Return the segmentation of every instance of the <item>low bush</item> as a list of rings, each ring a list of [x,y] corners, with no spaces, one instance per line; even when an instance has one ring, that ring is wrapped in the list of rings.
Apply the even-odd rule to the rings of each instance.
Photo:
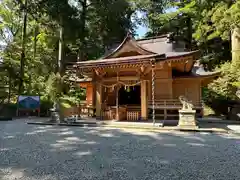
[[[237,88],[234,84],[240,80],[240,73],[239,68],[240,70],[240,64],[238,63],[230,63],[228,62],[224,64],[217,70],[221,70],[221,76],[217,79],[211,83],[205,88],[203,90],[203,99],[206,105],[210,107],[214,111],[216,115],[227,115],[228,113],[228,108],[231,102],[235,100],[238,100],[238,97],[236,95]]]

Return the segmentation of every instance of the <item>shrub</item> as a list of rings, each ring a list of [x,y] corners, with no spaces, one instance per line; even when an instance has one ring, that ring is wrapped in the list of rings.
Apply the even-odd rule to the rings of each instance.
[[[230,63],[228,62],[224,64],[217,70],[221,70],[221,76],[216,80],[209,84],[208,87],[203,89],[203,99],[206,104],[214,110],[216,114],[221,115],[226,115],[228,112],[228,107],[229,101],[236,100],[239,98],[236,95],[237,88],[234,84],[240,80],[240,73],[239,68],[240,70],[240,64],[236,63]]]

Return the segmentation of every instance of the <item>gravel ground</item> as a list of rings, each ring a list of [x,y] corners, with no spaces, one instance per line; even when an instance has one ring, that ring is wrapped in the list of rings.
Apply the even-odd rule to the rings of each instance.
[[[0,180],[83,180],[87,179],[94,180],[106,180],[110,179],[117,180],[130,180],[134,179],[143,180],[159,180],[163,179],[178,180],[195,180],[199,179],[210,180],[240,180],[240,137],[236,135],[221,135],[205,133],[187,133],[179,132],[157,133],[141,131],[95,128],[63,127],[27,125],[19,120],[10,122],[0,122]]]

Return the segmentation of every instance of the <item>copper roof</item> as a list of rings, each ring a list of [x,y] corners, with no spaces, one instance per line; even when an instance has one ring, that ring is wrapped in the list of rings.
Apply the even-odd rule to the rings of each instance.
[[[217,77],[219,76],[221,72],[206,71],[202,66],[194,65],[192,69],[189,73],[185,73],[183,72],[179,74],[174,76],[174,78],[204,78],[213,77]]]
[[[136,40],[129,35],[128,35],[121,44],[117,47],[116,47],[107,53],[109,54],[105,56],[100,59],[96,60],[83,61],[75,63],[75,65],[82,69],[92,67],[98,65],[106,67],[106,66],[113,65],[117,65],[122,64],[120,65],[129,64],[150,63],[152,59],[153,60],[163,60],[175,58],[188,56],[198,54],[196,53],[200,51],[186,51],[184,48],[184,44],[182,43],[176,43],[170,42],[168,36],[166,35],[158,37],[154,37],[145,39]],[[142,55],[133,56],[121,57],[111,58],[114,54],[121,50],[125,43],[126,43],[129,42],[135,49],[136,47],[136,51],[140,51]]]
[[[181,56],[185,56],[193,54],[199,51],[187,51],[185,48],[185,43],[183,42],[170,42],[168,36],[169,35],[163,35],[155,37],[152,37],[141,39],[136,40],[129,35],[127,35],[127,36],[121,44],[116,44],[108,50],[106,51],[104,56],[99,59],[104,59],[108,58],[118,51],[127,41],[131,40],[135,46],[136,48],[140,48],[141,49],[147,53],[156,54],[165,54],[168,59],[173,58]]]
[[[191,71],[193,75],[197,77],[199,76],[203,77],[212,76],[216,76],[220,74],[222,72],[217,71],[215,72],[211,71],[207,71],[201,66],[195,66],[191,69],[193,70]]]
[[[168,36],[166,35],[162,35],[164,36],[149,38],[147,39],[137,40],[137,43],[143,48],[151,51],[158,54],[166,54],[167,59],[168,58],[171,58],[180,56],[184,56],[196,53],[197,51],[186,51],[185,47],[185,43],[181,42],[176,43],[170,42],[169,43]]]

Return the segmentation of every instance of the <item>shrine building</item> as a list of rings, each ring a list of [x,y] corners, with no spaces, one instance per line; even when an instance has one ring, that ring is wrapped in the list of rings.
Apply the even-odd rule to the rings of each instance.
[[[144,39],[136,40],[129,34],[123,41],[123,42],[100,59],[76,62],[73,66],[79,76],[77,81],[81,87],[86,88],[86,106],[93,108],[97,119],[106,120],[133,121],[142,121],[168,119],[178,119],[178,111],[182,106],[179,100],[179,96],[183,95],[193,104],[198,116],[201,116],[203,111],[202,96],[202,87],[205,86],[215,78],[218,73],[205,71],[203,67],[196,65],[196,61],[199,57],[199,51],[186,51],[184,43],[172,41],[170,35],[166,35]]]

